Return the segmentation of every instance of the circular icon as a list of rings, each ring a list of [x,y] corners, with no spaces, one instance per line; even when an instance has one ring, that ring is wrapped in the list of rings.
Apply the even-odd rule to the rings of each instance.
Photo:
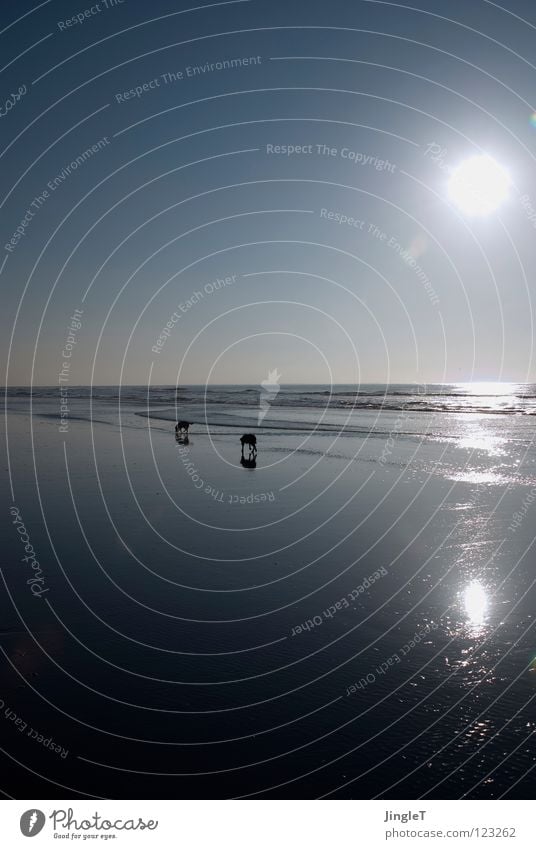
[[[20,821],[20,828],[23,835],[27,837],[32,837],[37,835],[41,831],[45,824],[45,814],[41,811],[37,809],[30,809],[22,814]]]

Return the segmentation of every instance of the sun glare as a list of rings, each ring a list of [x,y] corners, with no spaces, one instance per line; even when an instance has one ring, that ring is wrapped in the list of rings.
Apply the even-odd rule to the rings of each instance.
[[[466,588],[464,594],[464,603],[465,609],[469,622],[472,626],[480,626],[484,622],[488,606],[487,594],[483,586],[477,581],[472,581]]]
[[[448,186],[450,199],[467,215],[482,216],[488,215],[498,209],[508,196],[511,184],[508,172],[504,169],[490,155],[476,155],[462,162],[452,173]]]

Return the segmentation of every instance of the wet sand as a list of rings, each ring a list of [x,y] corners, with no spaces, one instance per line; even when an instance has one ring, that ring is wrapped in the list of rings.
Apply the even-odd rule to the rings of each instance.
[[[34,467],[27,415],[9,417],[15,500],[46,578],[47,594],[33,598],[15,529],[6,527],[2,641],[6,672],[2,699],[19,718],[70,753],[65,758],[17,730],[7,718],[0,723],[2,745],[10,755],[36,770],[32,777],[8,757],[14,784],[31,786],[31,795],[56,796],[60,785],[79,795],[144,797],[235,796],[405,798],[509,795],[523,798],[529,788],[532,746],[534,675],[529,668],[534,648],[531,629],[534,604],[530,520],[511,531],[512,516],[530,489],[526,483],[506,487],[500,476],[482,484],[478,476],[498,464],[473,453],[468,475],[467,449],[451,442],[398,434],[386,459],[387,430],[373,437],[261,429],[255,469],[240,465],[239,427],[192,425],[188,446],[176,442],[170,421],[140,416],[125,408],[121,424],[96,410],[94,425],[73,416],[66,435],[59,435],[56,419],[36,414],[33,419]]]

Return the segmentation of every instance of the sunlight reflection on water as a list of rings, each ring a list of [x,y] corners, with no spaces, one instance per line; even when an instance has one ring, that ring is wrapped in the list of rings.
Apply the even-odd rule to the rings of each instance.
[[[456,472],[446,476],[450,479],[456,481],[479,485],[490,484],[488,485],[503,486],[512,483],[512,477],[503,474],[497,471],[493,468],[483,471],[469,468],[461,472]]]
[[[507,453],[504,446],[507,440],[502,436],[496,433],[492,433],[479,427],[472,426],[467,433],[459,438],[458,443],[458,447],[473,450],[485,451],[489,456],[503,456]]]
[[[473,581],[465,588],[464,595],[464,605],[466,614],[468,618],[468,624],[473,628],[481,628],[485,622],[488,609],[488,596],[483,586],[477,581]]]

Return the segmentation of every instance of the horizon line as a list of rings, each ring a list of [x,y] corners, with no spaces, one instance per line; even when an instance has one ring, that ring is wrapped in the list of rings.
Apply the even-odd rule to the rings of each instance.
[[[282,383],[278,386],[367,386],[373,385],[392,386],[408,385],[415,386],[442,386],[466,384],[510,384],[531,385],[536,381],[524,380],[496,380],[489,378],[482,379],[439,381],[398,381],[390,382],[369,380],[361,382],[338,382],[330,383],[304,382]],[[103,383],[81,384],[68,384],[67,388],[73,388],[112,387],[116,388],[125,387],[144,387],[151,388],[162,387],[179,389],[196,387],[209,388],[236,386],[250,387],[260,385],[260,383],[239,383],[183,383],[179,384],[167,383],[149,384],[145,383]],[[3,384],[2,389],[19,388],[23,389],[44,388],[59,388],[60,384],[39,383],[29,384],[13,384]]]

